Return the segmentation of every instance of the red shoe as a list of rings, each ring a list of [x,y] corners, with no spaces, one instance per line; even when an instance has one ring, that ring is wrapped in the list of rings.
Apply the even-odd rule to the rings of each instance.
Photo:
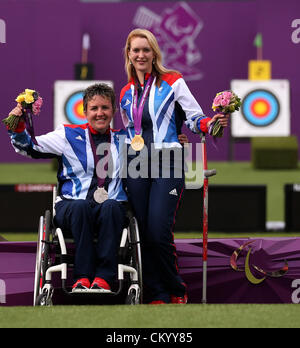
[[[103,279],[102,278],[96,277],[93,282],[90,288],[90,290],[92,290],[96,292],[111,292],[111,288],[109,284]]]
[[[165,304],[167,303],[161,300],[155,300],[151,302],[148,304],[155,305],[161,304]]]
[[[171,303],[174,304],[187,304],[188,298],[187,294],[185,294],[184,297],[178,297],[174,295],[171,295]]]
[[[87,291],[90,287],[90,282],[88,278],[79,278],[72,287],[72,292],[83,292]]]

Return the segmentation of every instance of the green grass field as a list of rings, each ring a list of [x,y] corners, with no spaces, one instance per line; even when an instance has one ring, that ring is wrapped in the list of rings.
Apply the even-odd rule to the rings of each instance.
[[[0,327],[32,327],[36,328],[43,327],[64,327],[129,328],[264,328],[300,328],[300,305],[284,304],[259,304],[222,305],[210,304],[205,305],[199,304],[189,304],[184,306],[176,305],[168,305],[152,306],[148,305],[132,306],[119,305],[111,306],[61,306],[45,308],[19,307],[0,307]],[[211,184],[267,184],[267,221],[284,221],[284,193],[283,188],[285,183],[295,183],[300,182],[300,170],[276,171],[262,171],[252,169],[250,162],[209,162],[209,169],[216,168],[218,175],[209,180]],[[0,184],[31,183],[56,183],[56,174],[52,169],[50,163],[40,164],[0,164]],[[21,230],[20,233],[0,233],[10,241],[27,240],[36,240],[36,233],[23,234]],[[247,234],[247,237],[280,236],[300,236],[300,233],[272,232],[258,232],[254,234]],[[246,237],[246,234],[212,233],[208,237],[220,238]],[[175,238],[201,238],[201,234],[198,230],[193,233],[176,233]]]
[[[189,304],[185,305],[160,305],[152,306],[148,305],[130,306],[121,305],[109,306],[65,306],[34,308],[30,307],[8,308],[0,307],[0,327],[43,328],[153,328],[269,328],[299,328],[300,306],[287,304],[269,305],[243,304],[238,305]]]

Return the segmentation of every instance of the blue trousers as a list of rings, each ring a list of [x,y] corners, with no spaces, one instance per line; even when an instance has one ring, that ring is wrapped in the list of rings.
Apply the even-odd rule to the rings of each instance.
[[[151,300],[162,300],[168,303],[171,295],[183,297],[186,291],[186,287],[178,272],[176,249],[174,241],[173,229],[175,224],[176,213],[179,207],[180,201],[183,195],[184,187],[184,178],[158,178],[154,179],[148,178],[127,178],[125,184],[127,187],[129,198],[131,202],[140,228],[142,251],[143,273],[144,284],[147,290],[150,292]]]
[[[56,204],[55,224],[63,230],[72,232],[76,248],[74,270],[74,280],[85,277],[92,280],[96,277],[104,278],[110,284],[116,279],[118,256],[117,257],[121,236],[125,221],[125,210],[121,203],[114,200],[108,200],[101,204],[99,204],[86,200],[62,200]]]

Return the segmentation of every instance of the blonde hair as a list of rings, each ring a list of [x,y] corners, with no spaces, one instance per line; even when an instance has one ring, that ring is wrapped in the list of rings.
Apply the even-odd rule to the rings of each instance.
[[[138,28],[131,31],[127,37],[126,44],[124,48],[125,68],[126,74],[127,72],[128,82],[132,80],[132,79],[136,80],[136,74],[134,66],[130,62],[128,55],[130,49],[131,39],[138,37],[147,39],[148,42],[154,54],[154,57],[152,73],[156,78],[156,85],[160,85],[162,75],[168,73],[179,73],[179,72],[165,68],[162,64],[162,56],[160,48],[156,39],[154,35],[149,31],[145,29]]]

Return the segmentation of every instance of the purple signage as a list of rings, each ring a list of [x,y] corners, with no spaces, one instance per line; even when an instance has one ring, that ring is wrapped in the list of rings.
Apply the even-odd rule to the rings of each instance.
[[[209,239],[208,248],[208,278],[207,295],[208,303],[300,303],[300,238],[266,238],[252,239],[238,238],[236,239]],[[189,299],[193,303],[200,303],[202,291],[202,240],[177,240],[176,244],[179,263],[180,274],[188,286]]]
[[[300,303],[300,238],[261,238],[257,239],[238,238],[234,239],[209,239],[208,246],[208,274],[207,299],[209,303]],[[33,300],[34,277],[36,254],[36,242],[0,242],[0,306],[33,305]],[[177,239],[176,243],[179,271],[188,288],[189,303],[202,303],[202,239]],[[56,304],[63,304],[66,299],[59,294]],[[58,287],[54,292],[59,293],[59,281],[57,277],[56,282]]]

